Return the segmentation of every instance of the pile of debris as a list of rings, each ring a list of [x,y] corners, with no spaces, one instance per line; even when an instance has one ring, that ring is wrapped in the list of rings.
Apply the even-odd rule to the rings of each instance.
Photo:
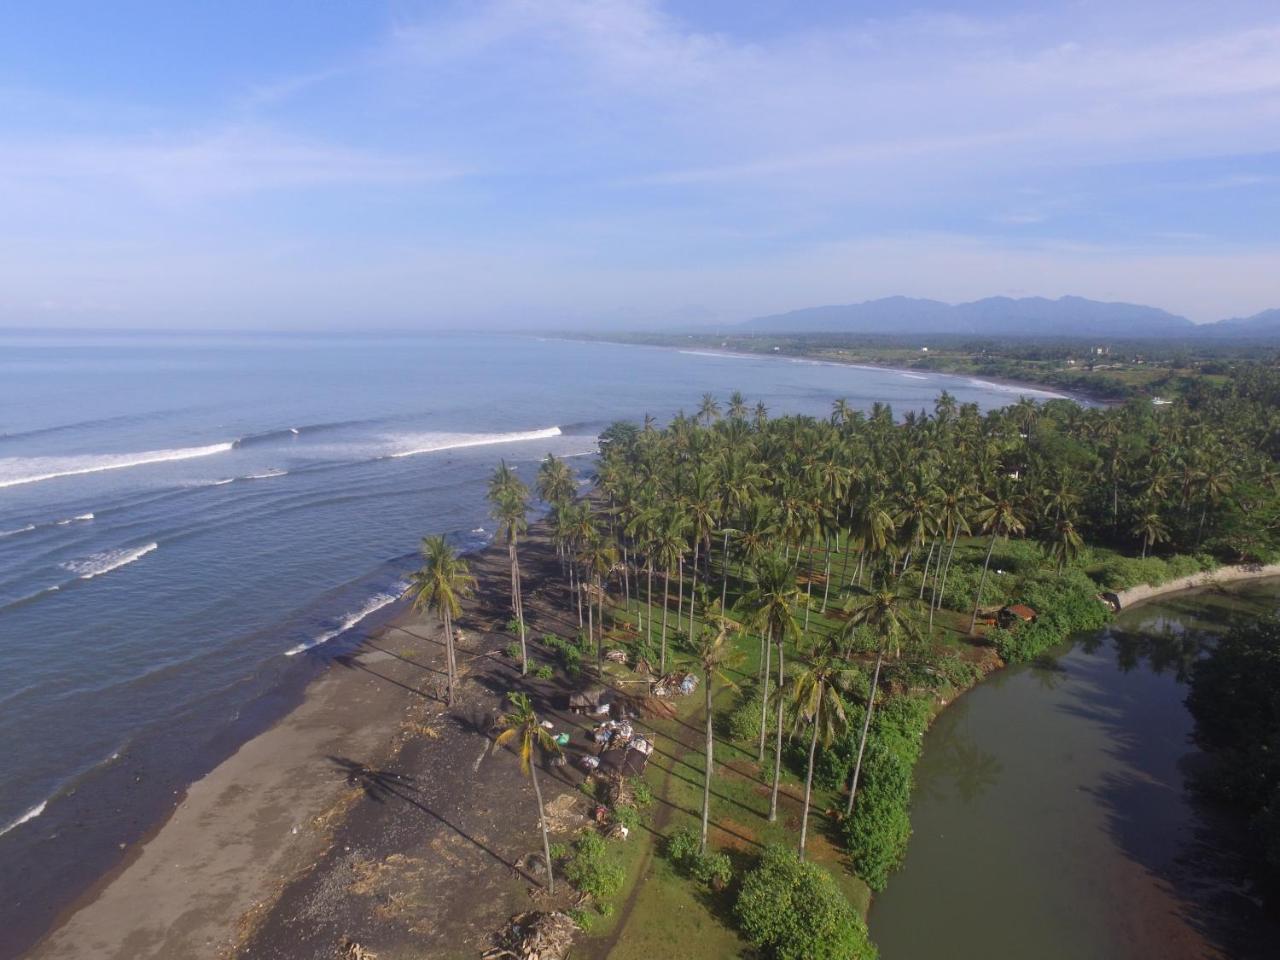
[[[655,684],[652,691],[653,695],[659,697],[684,696],[690,695],[696,690],[699,680],[696,674],[688,672],[674,672],[668,674]]]
[[[566,960],[578,928],[572,919],[563,912],[542,912],[534,911],[515,916],[509,922],[506,929],[498,936],[498,945],[482,955],[482,960],[504,960],[509,957],[518,960]]]

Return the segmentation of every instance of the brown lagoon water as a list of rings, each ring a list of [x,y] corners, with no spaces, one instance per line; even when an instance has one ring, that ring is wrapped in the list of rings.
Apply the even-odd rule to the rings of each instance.
[[[904,866],[874,903],[869,926],[885,960],[1028,958],[1114,958],[1118,960],[1280,956],[1280,929],[1267,923],[1243,876],[1239,852],[1248,846],[1244,826],[1195,799],[1186,788],[1187,775],[1202,759],[1189,740],[1193,724],[1184,704],[1187,672],[1202,647],[1236,617],[1255,617],[1280,606],[1280,584],[1269,580],[1232,589],[1178,594],[1124,612],[1102,633],[1058,650],[1040,663],[1002,671],[946,709],[926,737],[912,814],[913,836]]]

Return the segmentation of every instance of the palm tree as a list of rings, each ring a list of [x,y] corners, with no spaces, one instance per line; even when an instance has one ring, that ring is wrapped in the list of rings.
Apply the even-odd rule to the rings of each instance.
[[[452,622],[460,613],[460,599],[473,596],[476,581],[470,573],[467,563],[454,552],[442,535],[423,538],[421,546],[424,566],[410,576],[414,608],[421,612],[436,610],[441,620],[445,640],[448,693],[447,704],[453,706],[457,673]]]
[[[1064,517],[1054,524],[1055,536],[1050,547],[1050,554],[1058,560],[1058,573],[1061,574],[1066,564],[1073,561],[1083,549],[1084,541],[1076,529],[1072,520]]]
[[[670,510],[655,531],[653,546],[655,558],[662,568],[664,578],[663,591],[663,608],[660,656],[660,672],[665,674],[666,658],[666,644],[669,608],[669,589],[672,570],[681,564],[685,547],[685,526],[683,517],[677,510]]]
[[[711,781],[713,774],[714,745],[713,724],[713,684],[716,676],[732,687],[737,687],[726,672],[740,662],[743,654],[728,637],[729,629],[739,626],[724,615],[717,603],[704,616],[707,623],[691,646],[692,658],[701,670],[704,688],[705,732],[705,763],[700,852],[706,853],[708,833]]]
[[[592,580],[594,595],[599,614],[598,619],[592,615],[591,606],[592,597],[588,595],[588,637],[596,633],[595,639],[597,666],[597,676],[602,676],[602,646],[604,630],[604,615],[605,579],[612,571],[617,563],[617,553],[613,545],[601,536],[595,535],[584,546],[582,559],[586,569]],[[595,628],[598,622],[598,634]]]
[[[984,560],[983,571],[976,597],[970,628],[970,634],[974,633],[983,590],[988,573],[991,556],[998,538],[1023,532],[1026,528],[1018,505],[1008,484],[1003,484],[997,492],[995,497],[987,501],[980,511],[977,518],[983,530],[991,534],[991,540]]]
[[[807,762],[804,799],[798,857],[805,859],[807,839],[807,825],[811,801],[814,764],[819,741],[826,747],[847,731],[848,721],[842,693],[852,682],[854,673],[843,653],[835,643],[829,640],[819,645],[793,681],[791,697],[797,731],[804,723],[812,726]]]
[[[1142,507],[1142,511],[1131,528],[1130,532],[1142,541],[1142,557],[1145,559],[1151,546],[1168,539],[1168,530],[1158,513],[1149,502]]]
[[[527,675],[528,663],[526,633],[523,611],[518,551],[518,538],[527,528],[528,490],[512,469],[503,461],[491,476],[488,497],[491,503],[491,514],[499,525],[499,537],[506,540],[511,571],[511,584],[512,606],[518,626],[522,656],[521,673]]]
[[[539,467],[536,484],[538,495],[543,501],[554,506],[567,503],[573,499],[576,490],[571,470],[564,460],[558,459],[553,454],[549,454]]]
[[[714,396],[710,393],[703,393],[697,416],[705,425],[710,425],[714,420],[718,420],[721,414],[720,407]]]
[[[497,727],[500,731],[494,741],[492,750],[510,743],[515,743],[515,751],[519,759],[522,773],[530,776],[538,806],[538,813],[548,877],[548,892],[554,895],[554,879],[548,833],[541,792],[537,777],[537,765],[533,761],[535,750],[558,755],[561,751],[559,746],[549,732],[541,726],[539,719],[527,695],[522,693],[514,692],[508,695],[512,710],[498,719]]]
[[[797,632],[796,608],[800,602],[800,592],[797,585],[794,565],[778,554],[770,554],[762,557],[753,572],[754,586],[743,599],[744,608],[749,612],[749,620],[762,636],[763,654],[761,725],[758,762],[763,763],[767,721],[771,643],[777,643],[778,663],[776,744],[769,821],[776,820],[782,744],[783,692],[785,684],[784,649],[786,640]]]
[[[867,628],[876,639],[876,663],[869,687],[859,748],[851,778],[846,816],[851,816],[860,776],[860,771],[873,711],[884,653],[893,643],[900,654],[902,637],[914,638],[916,631],[915,621],[910,611],[900,603],[901,599],[891,591],[868,595],[860,600],[851,600],[847,607],[850,617],[842,629],[840,639],[843,648],[851,651],[858,638],[858,628]]]

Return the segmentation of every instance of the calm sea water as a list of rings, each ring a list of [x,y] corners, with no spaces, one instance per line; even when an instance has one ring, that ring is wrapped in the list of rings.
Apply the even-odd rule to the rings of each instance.
[[[285,706],[279,692],[314,674],[322,657],[397,593],[421,535],[443,531],[462,547],[479,546],[490,534],[482,480],[502,456],[530,478],[547,452],[568,457],[588,474],[597,432],[613,419],[693,411],[705,390],[723,398],[738,388],[773,411],[826,415],[837,396],[863,407],[882,400],[901,412],[930,405],[942,388],[985,408],[1013,401],[1023,391],[972,380],[795,361],[513,337],[267,337],[47,336],[0,334],[0,744],[0,862],[25,901],[48,899],[131,840],[167,799]]]

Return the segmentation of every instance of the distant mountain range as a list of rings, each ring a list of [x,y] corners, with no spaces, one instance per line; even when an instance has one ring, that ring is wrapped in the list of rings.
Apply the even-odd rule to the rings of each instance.
[[[956,305],[934,300],[897,296],[847,305],[812,307],[745,321],[743,328],[763,332],[838,332],[868,334],[965,334],[1007,336],[1157,337],[1280,338],[1280,309],[1273,309],[1248,317],[1201,324],[1154,307],[1118,302],[1103,302],[1069,295],[1058,299],[993,297]]]

